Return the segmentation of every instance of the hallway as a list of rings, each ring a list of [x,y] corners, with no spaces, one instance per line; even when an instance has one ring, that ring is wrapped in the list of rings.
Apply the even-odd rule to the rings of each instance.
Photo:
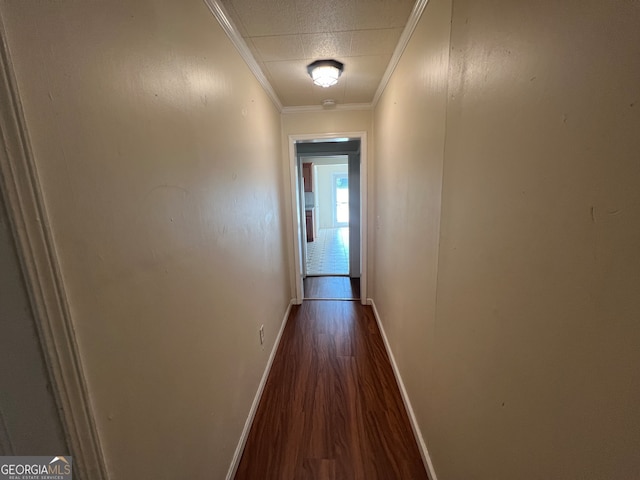
[[[315,277],[307,277],[303,280],[304,290],[304,300],[359,300],[361,296],[360,283],[361,278],[351,278],[347,276],[319,276]]]
[[[371,308],[355,302],[335,301],[306,301],[300,306],[294,307],[284,331],[235,479],[342,479],[390,480],[428,479],[426,474],[376,321]]]
[[[21,274],[0,282],[0,331],[14,347],[0,353],[6,385],[0,399],[0,455],[48,455],[60,435],[29,427],[44,412],[33,402],[21,402],[14,394],[21,388],[54,394],[51,417],[59,416],[77,480],[198,480],[334,478],[425,478],[422,459],[432,480],[631,480],[640,473],[640,134],[640,1],[395,0],[335,2],[298,0],[74,1],[0,0],[0,191],[11,236],[0,251]],[[347,155],[347,178],[330,184],[349,191],[349,262],[328,288],[304,271],[306,242],[298,240],[310,193],[320,193],[320,174],[305,188],[299,158],[318,167]],[[306,67],[327,57],[345,64],[337,84],[327,89],[315,85]],[[13,328],[25,331],[47,368],[25,374]],[[316,229],[346,224],[321,220],[322,206],[313,198]],[[324,259],[346,258],[347,236],[336,236],[341,251]],[[254,19],[234,26],[230,12]],[[394,380],[410,409],[410,428]],[[403,6],[410,22],[390,13]],[[376,324],[384,325],[385,349]]]

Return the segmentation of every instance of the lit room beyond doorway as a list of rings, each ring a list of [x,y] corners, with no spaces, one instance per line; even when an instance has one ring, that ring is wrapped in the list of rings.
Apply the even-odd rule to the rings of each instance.
[[[345,158],[337,157],[333,159],[317,159],[314,163],[309,162],[303,170],[310,178],[305,178],[305,186],[309,185],[309,191],[305,191],[307,216],[306,270],[307,276],[342,275],[349,275],[349,189],[348,166]]]

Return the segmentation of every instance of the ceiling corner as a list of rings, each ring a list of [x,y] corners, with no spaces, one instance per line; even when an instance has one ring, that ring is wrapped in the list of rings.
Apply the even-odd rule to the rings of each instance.
[[[216,0],[204,0],[206,5],[218,21],[227,35],[234,45],[254,75],[274,104],[280,113],[283,109],[282,103],[254,57],[252,53],[239,31],[222,5]]]
[[[429,0],[418,0],[414,6],[408,19],[405,27],[401,35],[390,61],[374,95],[372,102],[371,101],[373,108],[375,108],[391,77],[423,13],[427,5]]]

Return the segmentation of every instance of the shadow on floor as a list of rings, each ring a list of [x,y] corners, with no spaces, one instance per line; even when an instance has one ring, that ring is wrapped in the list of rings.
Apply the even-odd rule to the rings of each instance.
[[[359,300],[361,295],[360,290],[360,278],[351,278],[347,276],[309,276],[304,279],[304,299],[322,299]]]

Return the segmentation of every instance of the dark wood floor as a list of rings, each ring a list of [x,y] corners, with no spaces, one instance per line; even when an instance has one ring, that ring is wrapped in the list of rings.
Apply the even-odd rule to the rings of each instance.
[[[351,278],[347,276],[319,276],[315,277],[311,276],[304,279],[304,299],[360,299],[360,279],[356,278]]]
[[[306,301],[300,306],[294,306],[287,324],[258,408],[235,479],[240,480],[293,480],[308,479],[337,480],[357,479],[366,480],[423,480],[427,477],[371,307],[355,302],[333,301]]]

